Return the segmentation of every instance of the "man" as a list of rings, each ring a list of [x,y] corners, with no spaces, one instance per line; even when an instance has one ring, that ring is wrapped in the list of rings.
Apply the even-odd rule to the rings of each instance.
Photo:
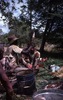
[[[4,53],[3,48],[0,48],[0,80],[2,84],[6,91],[6,100],[12,100],[12,96],[14,92],[13,93],[13,89],[11,83],[10,83],[8,78],[4,70],[3,71],[3,66],[1,62],[1,60],[3,57],[3,51]]]
[[[12,85],[12,82],[11,84],[6,73],[4,69],[3,68],[3,59],[2,61],[4,52],[4,47],[2,46],[0,46],[0,80],[6,92],[6,100],[20,100],[22,99],[18,98],[14,92]]]
[[[32,68],[32,64],[30,63],[31,57],[26,53],[26,50],[25,51],[22,48],[19,48],[19,46],[18,46],[18,38],[15,35],[13,35],[8,38],[8,40],[10,44],[10,46],[9,46],[9,52],[11,53],[13,51],[14,54],[12,55],[16,57],[17,64],[19,65],[19,63],[25,67],[31,69]],[[15,55],[14,55],[15,54]]]
[[[30,45],[28,42],[27,48],[24,49],[23,52],[28,54],[30,56],[31,60],[31,65],[33,66],[29,67],[28,64],[27,63],[23,61],[25,65],[26,65],[30,68],[32,68],[36,73],[36,75],[39,71],[39,67],[40,59],[40,53],[36,48],[34,43],[32,42]]]
[[[18,43],[18,38],[14,35],[12,35],[8,37],[9,46],[7,47],[7,51],[6,51],[4,56],[5,60],[5,64],[6,68],[7,69],[12,73],[18,65],[19,63],[18,58],[19,60],[19,54],[20,54],[22,50],[23,49],[19,48]]]

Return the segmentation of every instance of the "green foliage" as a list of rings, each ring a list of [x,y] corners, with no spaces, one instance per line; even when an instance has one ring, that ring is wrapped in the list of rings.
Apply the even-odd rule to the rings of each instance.
[[[51,76],[49,69],[48,71],[48,66],[54,64],[60,66],[60,67],[63,66],[63,62],[62,59],[48,58],[46,62],[44,62],[44,68],[40,68],[38,75],[36,77],[36,84],[38,91],[40,89],[44,89],[44,87],[48,84],[54,82],[52,83],[59,81],[61,80],[59,79],[60,80],[56,80],[52,79],[55,77],[52,75]]]
[[[16,34],[17,34],[21,37],[22,37],[21,39],[23,43],[26,40],[27,41],[29,37],[28,36],[29,31],[30,33],[30,28],[31,30],[33,26],[33,28],[37,27],[35,28],[40,31],[41,28],[46,27],[46,25],[47,25],[47,29],[45,28],[47,31],[46,30],[46,34],[45,36],[47,37],[43,40],[46,41],[48,41],[45,39],[49,38],[48,39],[54,35],[52,34],[51,35],[49,34],[48,36],[48,32],[50,32],[50,33],[53,31],[51,30],[58,29],[58,27],[63,27],[62,21],[63,19],[63,14],[62,16],[63,11],[62,2],[63,4],[62,0],[60,0],[60,3],[59,0],[56,1],[52,0],[26,0],[26,4],[22,4],[19,9],[21,12],[19,18],[14,17],[13,15],[13,11],[15,11],[18,9],[15,6],[15,0],[11,0],[12,6],[11,11],[10,8],[10,3],[9,1],[1,0],[1,12],[3,16],[5,16],[8,22],[8,23],[10,30],[11,34],[12,32]],[[19,4],[25,2],[22,0],[17,0],[18,5]],[[36,34],[37,38],[42,38],[42,36],[38,33]],[[57,34],[57,32],[54,33],[55,38],[56,38],[57,38],[55,34]],[[49,25],[48,26],[47,24],[47,20],[48,22]],[[60,31],[59,34],[61,34]],[[52,39],[50,41],[54,39],[52,38]],[[45,34],[45,32],[43,33]],[[63,32],[62,33],[63,35]],[[55,39],[56,40],[58,39]]]
[[[1,35],[0,38],[0,43],[4,43],[4,44],[8,43],[7,40],[8,34],[3,34],[5,35]]]

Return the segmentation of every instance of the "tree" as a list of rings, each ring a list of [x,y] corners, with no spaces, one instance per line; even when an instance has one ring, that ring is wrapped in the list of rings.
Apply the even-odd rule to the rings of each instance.
[[[63,12],[63,10],[61,10],[63,5],[61,3],[63,3],[63,1],[62,0],[61,1],[59,0],[55,2],[54,0],[48,0],[48,1],[45,0],[43,2],[42,0],[38,0],[37,3],[36,3],[37,5],[36,5],[36,8],[35,11],[37,12],[39,17],[38,17],[39,18],[38,21],[41,21],[41,25],[39,27],[42,27],[45,26],[45,30],[43,34],[43,38],[42,38],[42,44],[41,44],[41,48],[40,48],[41,53],[43,53],[44,50],[44,45],[45,45],[45,43],[48,36],[49,36],[49,34],[52,30],[55,30],[56,28],[58,28],[59,24],[58,18],[59,20],[62,20],[63,19],[62,12]],[[54,25],[54,24],[56,24]],[[55,21],[56,20],[56,21]],[[54,27],[53,27],[54,26]],[[54,29],[55,28],[55,29]]]
[[[24,36],[25,35],[26,38],[26,35],[28,35],[30,29],[30,24],[29,24],[30,22],[28,21],[27,16],[24,16],[25,14],[24,13],[26,13],[26,8],[25,8],[26,6],[24,4],[23,5],[21,5],[21,7],[19,9],[21,9],[21,14],[19,15],[19,18],[13,17],[13,11],[18,9],[16,9],[16,6],[14,6],[15,5],[15,0],[11,0],[11,1],[5,1],[5,0],[3,0],[1,1],[1,13],[2,13],[2,16],[5,16],[6,19],[7,19],[8,22],[9,28],[10,29],[10,35],[11,33],[14,33],[18,35],[21,37],[21,36]],[[22,0],[17,0],[17,2],[20,5],[20,3],[24,2]],[[12,7],[10,8],[10,3],[12,3]],[[10,10],[11,9],[11,10]]]
[[[44,49],[45,41],[46,43],[48,37],[49,37],[51,34],[53,38],[52,32],[56,30],[60,27],[63,27],[63,22],[62,24],[63,17],[62,12],[63,14],[63,0],[56,0],[58,1],[52,0],[26,0],[26,4],[23,3],[19,9],[21,10],[21,15],[20,13],[19,19],[16,18],[12,16],[14,14],[11,12],[17,8],[15,7],[14,6],[14,2],[15,4],[14,0],[12,0],[12,5],[13,3],[12,7],[12,11],[10,11],[6,12],[5,10],[7,6],[8,11],[9,10],[10,3],[9,2],[5,2],[5,0],[2,0],[1,2],[3,6],[1,6],[1,10],[3,15],[4,15],[8,18],[9,22],[9,26],[11,30],[15,30],[15,33],[22,35],[22,32],[24,36],[24,33],[28,35],[27,33],[31,31],[30,30],[35,28],[35,30],[36,28],[39,32],[41,28],[45,28],[45,29],[42,33],[42,43],[40,48],[41,54],[44,50]],[[22,0],[18,0],[19,2],[17,3],[21,3],[24,1]],[[54,36],[56,34],[55,32]],[[38,35],[38,32],[37,33]]]

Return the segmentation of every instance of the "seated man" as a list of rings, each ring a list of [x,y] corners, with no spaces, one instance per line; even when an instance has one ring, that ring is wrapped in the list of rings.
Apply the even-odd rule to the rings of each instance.
[[[39,65],[40,59],[40,55],[39,51],[33,50],[31,50],[27,52],[23,52],[21,58],[20,62],[22,65],[23,67],[23,65],[28,68],[33,70],[36,75],[39,71]]]
[[[40,52],[36,49],[35,45],[31,45],[33,46],[29,47],[30,49],[28,53],[29,53],[29,54],[32,58],[32,64],[34,69],[39,69],[39,65],[40,57]]]
[[[6,50],[3,51],[5,51],[3,61],[4,69],[10,71],[12,73],[16,67],[17,67],[19,62],[18,61],[18,57],[22,50],[22,48],[19,48],[18,43],[18,38],[14,35],[12,35],[8,37],[9,46],[8,46]]]
[[[26,49],[23,49],[23,52],[28,54],[31,58],[31,61],[32,69],[39,71],[39,67],[40,59],[40,53],[36,48],[34,43],[32,42],[30,45],[29,42]]]

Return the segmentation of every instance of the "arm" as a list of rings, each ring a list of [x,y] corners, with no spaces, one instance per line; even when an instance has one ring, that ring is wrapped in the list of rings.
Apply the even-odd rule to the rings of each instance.
[[[32,50],[32,46],[31,46],[25,50],[24,50],[21,52],[26,53],[30,52],[31,48]]]
[[[12,85],[11,85],[7,76],[4,70],[3,69],[1,62],[0,64],[0,78],[1,82],[4,87],[6,91],[6,92],[10,92],[13,91]]]
[[[21,63],[25,66],[30,69],[32,69],[32,64],[26,62],[24,58],[21,58]]]

